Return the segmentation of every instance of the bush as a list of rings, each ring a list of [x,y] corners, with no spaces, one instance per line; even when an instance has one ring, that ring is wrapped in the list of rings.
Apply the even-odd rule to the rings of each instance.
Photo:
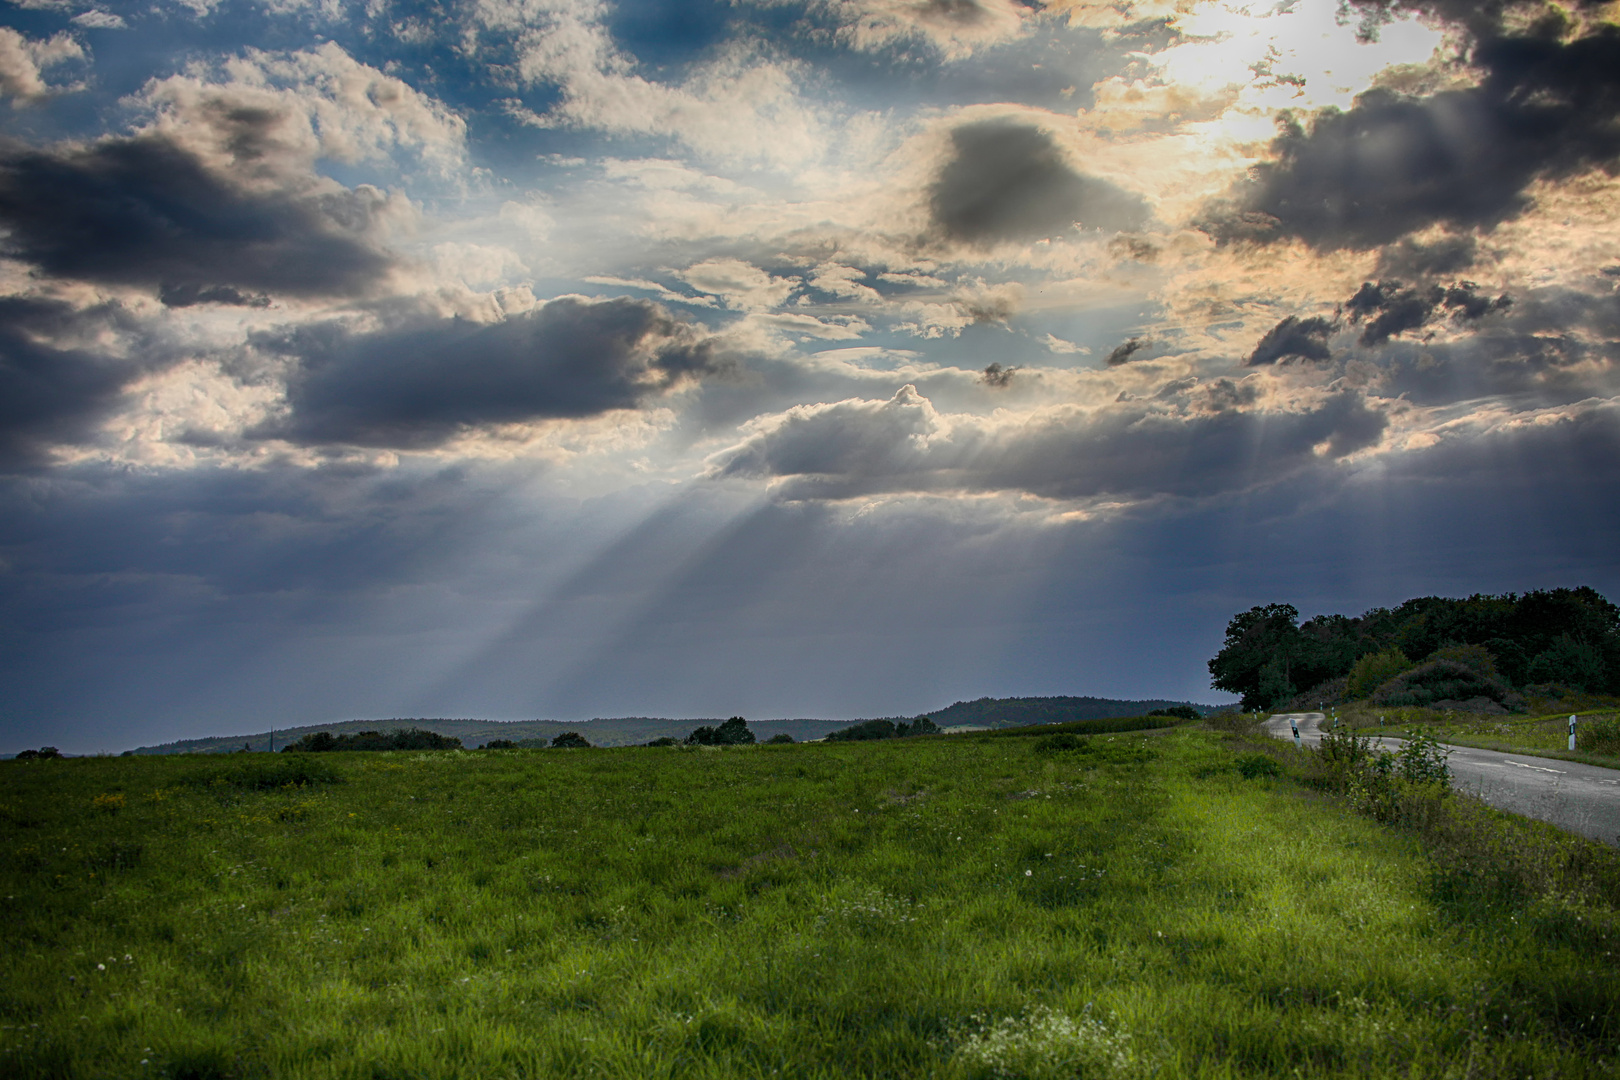
[[[1457,660],[1439,659],[1427,661],[1379,686],[1370,699],[1373,704],[1381,706],[1429,706],[1441,701],[1464,701],[1477,698],[1485,698],[1507,709],[1523,708],[1524,700],[1498,677],[1487,675]]]
[[[1067,732],[1061,732],[1036,739],[1033,748],[1034,752],[1041,754],[1068,751],[1090,752],[1093,748],[1089,739]]]
[[[679,745],[679,740],[668,736],[664,736],[652,740],[645,745],[648,747],[669,747]]]
[[[559,734],[551,740],[551,747],[557,749],[591,748],[591,744],[582,736],[572,731]]]
[[[407,728],[388,732],[374,731],[363,731],[335,736],[327,731],[311,733],[284,747],[283,752],[377,751],[457,750],[464,749],[460,739],[417,728]]]
[[[1348,677],[1347,694],[1352,699],[1362,699],[1371,696],[1378,687],[1408,670],[1413,665],[1397,647],[1379,652],[1366,654],[1355,662]]]
[[[1500,678],[1494,654],[1486,646],[1475,644],[1453,644],[1437,649],[1424,659],[1428,661],[1441,660],[1450,660],[1458,662],[1488,677]]]
[[[767,744],[791,744],[795,742],[794,738],[788,733],[783,732],[777,734],[766,740]]]
[[[858,723],[833,731],[826,736],[826,741],[863,741],[887,739],[896,737],[897,727],[894,722],[886,719],[874,719]]]
[[[703,726],[694,730],[685,740],[686,745],[704,745],[719,746],[752,744],[757,740],[743,717],[736,716],[717,726]]]
[[[38,750],[28,749],[20,752],[15,756],[15,760],[30,760],[59,759],[63,756],[56,747],[46,746]]]
[[[1201,719],[1201,714],[1195,709],[1189,706],[1178,705],[1152,710],[1146,714],[1150,716],[1161,716],[1178,718],[1190,721],[1196,721]]]
[[[1604,689],[1608,681],[1606,663],[1600,651],[1585,641],[1578,641],[1563,633],[1549,647],[1530,662],[1528,670],[1528,681],[1534,683],[1557,683],[1582,691],[1599,691]]]
[[[482,745],[479,749],[488,750],[496,750],[517,749],[517,744],[509,739],[494,739]]]

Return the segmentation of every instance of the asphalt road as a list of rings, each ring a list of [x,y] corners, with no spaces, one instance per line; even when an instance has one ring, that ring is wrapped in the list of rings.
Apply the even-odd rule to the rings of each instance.
[[[1620,771],[1575,762],[1452,746],[1447,761],[1456,788],[1476,795],[1494,807],[1544,821],[1607,844],[1620,846]],[[1302,743],[1312,746],[1320,740],[1324,713],[1276,714],[1263,723],[1269,735],[1292,740],[1291,723],[1297,723]],[[1382,737],[1374,741],[1390,751],[1398,750],[1403,740]]]

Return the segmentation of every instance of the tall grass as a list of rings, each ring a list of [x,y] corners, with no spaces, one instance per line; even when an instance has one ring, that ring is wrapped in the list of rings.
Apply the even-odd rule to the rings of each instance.
[[[1583,844],[1568,896],[1511,890],[1427,855],[1411,838],[1323,799],[1286,747],[1275,747],[1282,776],[1243,765],[1257,751],[1220,733],[1184,729],[1153,736],[1092,735],[1086,751],[1036,751],[1028,739],[949,738],[755,748],[321,755],[329,772],[274,782],[268,757],[77,759],[6,766],[0,805],[0,1074],[33,1077],[853,1077],[1612,1076],[1620,1029],[1616,896],[1598,887],[1611,853]]]

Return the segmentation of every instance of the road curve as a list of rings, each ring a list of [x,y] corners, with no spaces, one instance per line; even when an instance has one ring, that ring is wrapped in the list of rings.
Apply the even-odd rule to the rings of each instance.
[[[1476,795],[1493,807],[1544,821],[1612,846],[1620,846],[1620,771],[1574,762],[1449,745],[1447,761],[1456,788]],[[1302,744],[1314,747],[1320,740],[1324,713],[1274,714],[1262,724],[1270,735],[1292,741],[1292,725],[1297,724]],[[1392,752],[1399,749],[1403,740],[1379,737],[1373,741]]]

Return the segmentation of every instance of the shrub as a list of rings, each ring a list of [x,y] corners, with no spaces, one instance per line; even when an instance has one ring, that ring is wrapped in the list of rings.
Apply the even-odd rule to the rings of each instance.
[[[407,728],[387,732],[375,731],[363,731],[333,736],[331,732],[317,732],[306,735],[283,748],[283,752],[380,751],[409,750],[458,750],[463,748],[460,739],[417,728]]]
[[[479,749],[488,750],[494,750],[517,749],[517,744],[509,739],[494,739],[482,745]]]
[[[648,747],[667,747],[679,745],[679,740],[668,736],[664,736],[652,740],[645,745]]]
[[[570,731],[559,734],[552,739],[550,744],[552,748],[561,749],[591,748],[591,744],[582,736],[575,732]]]
[[[1457,660],[1440,659],[1428,661],[1382,684],[1371,696],[1372,704],[1383,706],[1428,706],[1438,701],[1486,698],[1510,709],[1523,707],[1523,699],[1499,678],[1482,673]]]
[[[1441,660],[1452,660],[1463,664],[1484,675],[1495,678],[1501,677],[1496,662],[1496,657],[1485,646],[1476,644],[1452,644],[1437,649],[1424,659],[1428,661]]]
[[[1351,699],[1368,698],[1382,684],[1400,675],[1412,666],[1405,654],[1395,647],[1379,652],[1366,654],[1355,662],[1348,677],[1347,692]]]
[[[1146,715],[1155,716],[1173,717],[1191,721],[1201,720],[1201,714],[1195,709],[1190,706],[1176,705],[1152,710]]]
[[[719,746],[752,744],[757,740],[742,716],[731,718],[717,726],[703,726],[694,730],[685,740],[686,745],[704,745]]]
[[[1045,736],[1036,740],[1033,746],[1034,752],[1041,754],[1068,751],[1090,752],[1093,748],[1089,739],[1067,732],[1060,732],[1055,734]]]
[[[873,719],[851,725],[829,733],[826,737],[826,741],[863,741],[887,739],[896,737],[897,727],[894,722],[886,719]]]
[[[1531,661],[1528,668],[1528,681],[1535,683],[1556,683],[1585,691],[1601,691],[1607,683],[1607,666],[1601,652],[1585,641],[1579,641],[1563,633],[1550,646]]]
[[[15,756],[15,760],[27,760],[58,759],[63,756],[56,747],[46,746],[38,750],[28,749],[20,752]]]
[[[791,744],[795,742],[794,738],[788,733],[783,732],[777,734],[766,740],[767,744]]]

